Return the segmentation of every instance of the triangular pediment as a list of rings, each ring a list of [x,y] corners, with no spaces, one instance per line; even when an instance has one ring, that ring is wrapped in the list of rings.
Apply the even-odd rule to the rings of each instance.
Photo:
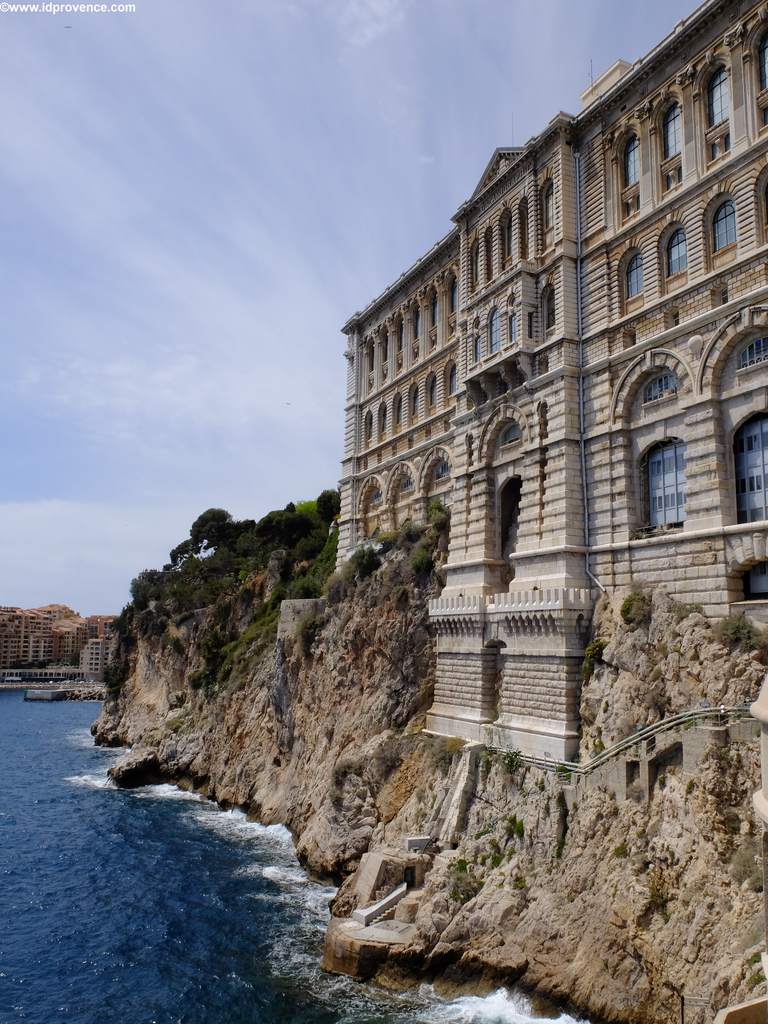
[[[522,147],[499,147],[493,153],[472,195],[472,199],[479,194],[511,166],[519,157],[523,151]]]

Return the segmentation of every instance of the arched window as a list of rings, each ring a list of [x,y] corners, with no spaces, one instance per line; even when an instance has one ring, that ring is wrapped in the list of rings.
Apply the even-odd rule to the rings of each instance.
[[[678,389],[678,384],[676,376],[673,372],[666,372],[650,380],[645,386],[643,393],[643,404],[651,403],[668,396],[676,394]]]
[[[367,356],[367,367],[369,373],[373,373],[374,369],[374,347],[372,342],[368,344],[366,352]]]
[[[450,285],[450,312],[455,314],[457,307],[457,283],[456,278],[452,278]]]
[[[768,472],[768,415],[761,414],[748,421],[736,432],[734,445],[737,509],[738,522],[753,522],[768,519],[768,489],[765,476]]]
[[[752,341],[744,348],[740,354],[738,364],[740,369],[746,368],[763,362],[768,361],[768,337],[756,339]]]
[[[481,340],[479,335],[474,338],[472,346],[472,354],[474,363],[479,363],[481,356]]]
[[[455,395],[457,390],[457,372],[455,364],[451,363],[448,368],[446,385],[446,391],[448,395]]]
[[[396,393],[393,403],[393,422],[395,431],[399,430],[402,424],[402,399],[400,395]]]
[[[387,363],[388,359],[389,351],[388,345],[389,345],[388,333],[385,332],[382,337],[381,344],[381,357],[382,363]]]
[[[492,275],[492,231],[490,227],[487,227],[484,234],[485,264],[485,282],[491,281]]]
[[[433,293],[430,302],[430,316],[431,326],[433,327],[437,325],[439,316],[439,305],[437,293]]]
[[[435,465],[433,472],[433,480],[437,483],[449,479],[451,470],[449,462],[445,459],[440,459]]]
[[[682,228],[678,228],[671,235],[667,244],[666,254],[667,276],[672,276],[687,269],[688,264],[687,249],[687,241],[685,232]]]
[[[370,441],[372,439],[373,429],[373,419],[372,414],[369,410],[365,415],[364,424],[364,433],[366,441]]]
[[[554,192],[552,183],[548,182],[544,188],[542,196],[542,217],[544,229],[547,230],[553,227],[554,221]]]
[[[763,36],[758,49],[760,90],[768,88],[768,34]]]
[[[403,320],[401,319],[398,326],[398,352],[402,352],[404,345],[405,329],[405,325]]]
[[[543,300],[543,306],[545,329],[548,331],[555,327],[556,319],[555,298],[554,289],[550,286],[545,289]]]
[[[434,374],[429,377],[427,384],[427,402],[430,409],[435,407],[437,399],[437,382]]]
[[[727,200],[718,207],[713,220],[713,251],[718,251],[737,241],[736,228],[736,217],[734,204],[731,200]]]
[[[625,145],[623,165],[624,171],[624,187],[629,187],[638,183],[639,179],[639,141],[636,136],[632,136]]]
[[[708,122],[710,127],[717,125],[729,118],[729,92],[727,76],[724,68],[720,67],[711,77],[707,89],[707,100]]]
[[[666,112],[663,119],[663,144],[664,158],[667,159],[680,154],[682,143],[682,118],[680,105],[674,102]]]
[[[685,442],[678,440],[671,440],[656,445],[649,451],[647,459],[647,480],[649,504],[649,520],[652,527],[682,523],[686,518]]]
[[[411,422],[415,421],[418,416],[419,408],[419,389],[416,385],[411,392],[410,403],[410,412]]]
[[[518,233],[519,255],[519,259],[527,259],[528,255],[528,207],[527,200],[523,199],[519,204],[518,213]]]
[[[404,494],[411,493],[414,489],[414,483],[412,475],[407,471],[403,471],[400,476],[399,487],[400,492]]]
[[[499,437],[498,446],[502,447],[519,442],[522,436],[520,428],[514,421],[503,429]]]
[[[643,266],[642,255],[636,252],[632,257],[627,265],[625,277],[626,277],[626,297],[629,299],[642,293],[644,285],[643,280]]]
[[[512,257],[512,218],[508,210],[502,216],[499,223],[499,231],[500,249],[503,263]]]
[[[418,305],[414,307],[413,319],[414,329],[414,337],[419,339],[421,330],[421,313],[420,308]]]
[[[387,409],[385,404],[381,404],[379,411],[378,421],[379,438],[383,437],[386,433],[387,425]]]
[[[489,341],[489,351],[492,355],[500,350],[501,342],[501,326],[499,312],[495,307],[490,314],[488,323]]]
[[[475,287],[479,284],[479,241],[475,240],[472,245],[470,252],[470,274],[472,286]]]

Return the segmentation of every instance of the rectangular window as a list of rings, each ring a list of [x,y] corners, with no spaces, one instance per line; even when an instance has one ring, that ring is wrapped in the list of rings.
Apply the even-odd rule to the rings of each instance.
[[[509,335],[510,343],[515,344],[517,341],[517,322],[515,313],[512,313],[509,317]]]
[[[529,339],[533,337],[534,316],[533,312],[529,312],[527,320],[528,334]]]

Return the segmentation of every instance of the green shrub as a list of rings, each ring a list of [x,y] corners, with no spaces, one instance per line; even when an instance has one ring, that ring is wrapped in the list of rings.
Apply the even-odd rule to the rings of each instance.
[[[731,651],[740,650],[749,651],[764,647],[768,642],[765,631],[758,630],[742,612],[720,620],[715,627],[715,634],[718,640]]]
[[[500,852],[498,852],[493,854],[490,861],[490,865],[492,869],[494,869],[500,866],[503,860],[503,854]]]
[[[468,868],[468,864],[467,860],[463,858],[458,858],[453,865],[455,872],[463,874],[467,873]]]
[[[615,847],[613,851],[613,858],[626,858],[628,855],[628,849],[626,843],[623,841]]]
[[[500,758],[502,764],[505,770],[508,774],[513,775],[523,766],[523,758],[520,750],[511,750],[503,753]]]
[[[591,677],[597,664],[602,662],[602,657],[604,650],[607,645],[606,641],[598,638],[589,643],[585,649],[585,654],[582,666],[581,675],[584,682],[587,682]]]
[[[674,617],[678,623],[693,614],[703,614],[703,605],[696,603],[681,603],[674,601],[672,610]]]
[[[432,572],[434,565],[433,557],[428,547],[422,543],[415,548],[410,559],[410,564],[412,569],[415,574],[425,576]]]
[[[651,597],[644,591],[634,590],[622,602],[620,613],[623,620],[626,624],[634,628],[647,625],[650,621],[651,615]]]
[[[428,522],[436,526],[438,530],[443,529],[448,523],[450,518],[450,514],[447,508],[437,499],[431,499],[428,505],[427,512],[427,518]]]
[[[524,890],[527,886],[525,877],[518,873],[513,882],[514,889],[519,890]]]
[[[381,565],[381,561],[378,555],[370,545],[366,545],[355,550],[350,559],[349,563],[358,579],[365,579],[374,573]]]

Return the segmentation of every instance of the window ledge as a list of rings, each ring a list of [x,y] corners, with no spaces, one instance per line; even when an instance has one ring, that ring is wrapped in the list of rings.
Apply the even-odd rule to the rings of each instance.
[[[713,252],[712,257],[713,267],[717,269],[722,266],[733,261],[737,254],[737,243],[732,243],[720,249]]]
[[[625,309],[626,313],[632,313],[642,308],[644,304],[644,297],[643,292],[625,300]]]
[[[748,376],[757,371],[761,371],[765,374],[768,369],[768,360],[763,360],[747,366],[736,368],[736,376],[737,380],[744,376]]]
[[[675,392],[666,394],[658,398],[648,401],[642,402],[642,408],[643,414],[655,412],[658,408],[672,404],[676,404],[679,397],[679,392]]]

